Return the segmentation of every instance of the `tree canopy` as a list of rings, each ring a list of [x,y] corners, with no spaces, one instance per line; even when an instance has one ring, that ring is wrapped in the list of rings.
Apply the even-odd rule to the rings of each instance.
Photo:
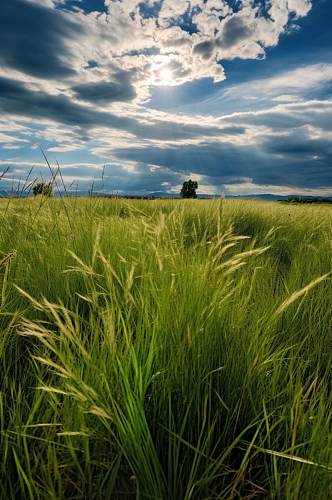
[[[189,180],[184,182],[181,190],[180,194],[182,198],[197,198],[196,190],[198,189],[198,185],[197,181],[192,181],[190,178]]]

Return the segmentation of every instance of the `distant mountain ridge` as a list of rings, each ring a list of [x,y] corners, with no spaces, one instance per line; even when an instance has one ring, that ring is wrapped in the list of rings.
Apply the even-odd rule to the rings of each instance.
[[[326,202],[332,202],[332,196],[323,196],[291,195],[278,195],[266,193],[262,194],[232,195],[225,195],[224,198],[231,199],[255,199],[269,201],[275,201],[302,200],[310,200]],[[179,199],[180,195],[176,193],[170,193],[157,191],[146,194],[135,194],[126,192],[119,194],[114,194],[114,192],[101,192],[97,190],[92,193],[95,196],[113,197],[117,196],[127,198],[148,198],[175,199]],[[16,191],[10,191],[0,190],[0,198],[17,197],[28,197],[31,193]],[[91,192],[92,191],[73,191],[67,192],[61,191],[58,193],[54,193],[55,196],[63,195],[78,196],[91,196]],[[222,197],[216,194],[212,195],[200,193],[196,196],[200,199],[213,199],[220,198]]]
[[[258,199],[270,201],[283,201],[299,199],[304,200],[332,201],[332,196],[319,196],[297,195],[293,194],[289,195],[277,195],[271,194],[265,193],[267,194],[260,194],[238,195],[226,196],[226,198],[241,199],[239,198],[252,199]]]

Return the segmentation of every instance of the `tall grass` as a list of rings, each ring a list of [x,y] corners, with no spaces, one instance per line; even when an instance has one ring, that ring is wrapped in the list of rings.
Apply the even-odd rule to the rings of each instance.
[[[266,498],[277,499],[325,499],[332,496],[332,404],[331,387],[332,359],[331,207],[299,206],[247,201],[125,201],[118,199],[39,198],[0,201],[0,376],[0,498],[59,499],[63,498],[212,499]]]

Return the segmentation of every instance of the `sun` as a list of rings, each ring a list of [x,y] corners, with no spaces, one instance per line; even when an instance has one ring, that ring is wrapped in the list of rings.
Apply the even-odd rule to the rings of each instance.
[[[173,78],[173,74],[172,71],[167,67],[163,67],[159,72],[159,77],[160,85],[170,85],[174,82]]]
[[[174,74],[172,70],[169,66],[168,64],[162,63],[154,63],[151,69],[151,81],[154,85],[163,86],[169,86],[174,85],[175,81],[174,78]]]

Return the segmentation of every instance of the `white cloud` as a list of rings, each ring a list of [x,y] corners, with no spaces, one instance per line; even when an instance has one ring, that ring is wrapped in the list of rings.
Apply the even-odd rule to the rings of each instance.
[[[82,149],[81,145],[69,144],[65,144],[67,145],[56,146],[50,147],[46,150],[49,152],[59,153],[63,153],[75,151]]]
[[[67,48],[66,61],[77,73],[62,82],[29,77],[28,83],[33,86],[40,86],[52,93],[65,93],[70,96],[70,87],[74,84],[107,82],[120,70],[131,71],[139,100],[148,97],[148,88],[151,83],[159,83],[163,84],[163,74],[167,71],[169,76],[167,84],[176,85],[201,78],[210,77],[216,81],[222,81],[226,77],[220,60],[239,58],[243,59],[264,57],[266,48],[277,45],[280,35],[286,31],[292,14],[301,17],[307,15],[311,7],[310,0],[271,0],[267,16],[250,0],[243,0],[235,13],[227,0],[165,0],[161,3],[150,0],[105,0],[106,13],[92,12],[88,14],[78,9],[74,11],[64,10],[60,12],[64,20],[75,23],[78,29],[71,33],[71,40],[63,40]],[[63,2],[52,0],[28,0],[51,8]],[[27,82],[26,76],[16,70],[10,70],[16,72],[16,77]],[[161,66],[166,70],[158,73],[155,69]]]
[[[28,143],[29,141],[16,136],[10,135],[4,133],[0,133],[0,143]]]
[[[257,184],[251,181],[242,182],[231,184],[224,184],[225,194],[228,195],[238,195],[236,196],[255,194],[272,194],[278,196],[288,196],[292,195],[305,196],[321,196],[323,197],[332,195],[332,188],[327,187],[325,188],[312,189],[308,188],[300,188],[292,187],[285,185]]]
[[[271,77],[252,80],[230,86],[225,90],[221,90],[216,94],[199,103],[199,109],[204,109],[206,113],[210,113],[216,115],[219,113],[226,114],[225,110],[236,110],[253,109],[253,107],[258,105],[264,109],[268,108],[276,102],[284,103],[289,102],[299,103],[303,100],[307,100],[306,94],[312,92],[316,92],[329,84],[332,80],[332,64],[328,63],[317,63],[310,65],[302,66],[278,73]]]
[[[294,90],[298,91],[316,88],[325,84],[332,80],[332,64],[322,63],[309,65],[284,72],[274,77],[256,82],[254,81],[250,83],[249,90],[253,90],[254,86],[259,83],[260,90],[264,92],[279,92],[283,90]]]

